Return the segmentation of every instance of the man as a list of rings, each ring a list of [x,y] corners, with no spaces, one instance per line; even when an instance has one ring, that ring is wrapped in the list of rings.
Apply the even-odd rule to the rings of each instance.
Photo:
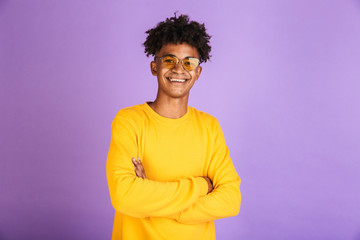
[[[210,37],[206,32],[205,26],[190,20],[185,14],[159,23],[156,27],[147,31],[148,36],[144,44],[147,56],[154,55],[154,60],[150,65],[152,74],[157,77],[158,85],[157,97],[154,102],[149,102],[120,110],[112,124],[112,134],[107,163],[107,176],[112,204],[116,210],[114,222],[112,239],[134,240],[185,239],[215,239],[214,219],[238,215],[241,198],[239,187],[240,180],[230,158],[220,126],[214,117],[188,106],[189,92],[200,75],[202,68],[199,64],[208,60],[211,48],[209,44]]]

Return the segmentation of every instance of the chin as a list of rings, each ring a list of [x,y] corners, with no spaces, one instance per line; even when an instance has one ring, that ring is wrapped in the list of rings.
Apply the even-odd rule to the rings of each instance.
[[[187,98],[189,95],[189,93],[172,93],[168,95],[172,98],[180,99],[183,98]]]

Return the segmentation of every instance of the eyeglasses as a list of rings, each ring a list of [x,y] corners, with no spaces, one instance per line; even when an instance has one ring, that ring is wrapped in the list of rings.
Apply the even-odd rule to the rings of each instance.
[[[174,69],[172,68],[176,67],[180,60],[175,56],[171,55],[166,55],[162,57],[155,57],[155,59],[157,58],[161,59],[162,63],[165,67],[169,69]],[[194,70],[195,68],[199,66],[200,62],[200,60],[196,58],[191,57],[187,57],[182,60],[181,59],[182,66],[183,66],[185,70],[190,71]]]

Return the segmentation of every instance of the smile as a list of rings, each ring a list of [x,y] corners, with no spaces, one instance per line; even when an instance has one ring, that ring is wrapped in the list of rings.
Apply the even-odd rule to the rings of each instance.
[[[173,82],[181,82],[182,83],[187,81],[187,79],[179,79],[171,78],[166,78],[170,81]]]

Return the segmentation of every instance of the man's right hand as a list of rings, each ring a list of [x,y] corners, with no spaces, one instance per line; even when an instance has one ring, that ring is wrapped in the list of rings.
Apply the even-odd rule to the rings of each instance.
[[[141,178],[146,179],[145,171],[143,167],[142,163],[139,157],[137,157],[137,161],[135,158],[132,158],[132,162],[134,166],[134,171],[135,169],[136,176]]]
[[[213,191],[214,187],[213,189],[213,185],[212,182],[210,178],[206,177],[203,176],[203,178],[207,181],[208,185],[208,193],[206,194],[208,194]]]

